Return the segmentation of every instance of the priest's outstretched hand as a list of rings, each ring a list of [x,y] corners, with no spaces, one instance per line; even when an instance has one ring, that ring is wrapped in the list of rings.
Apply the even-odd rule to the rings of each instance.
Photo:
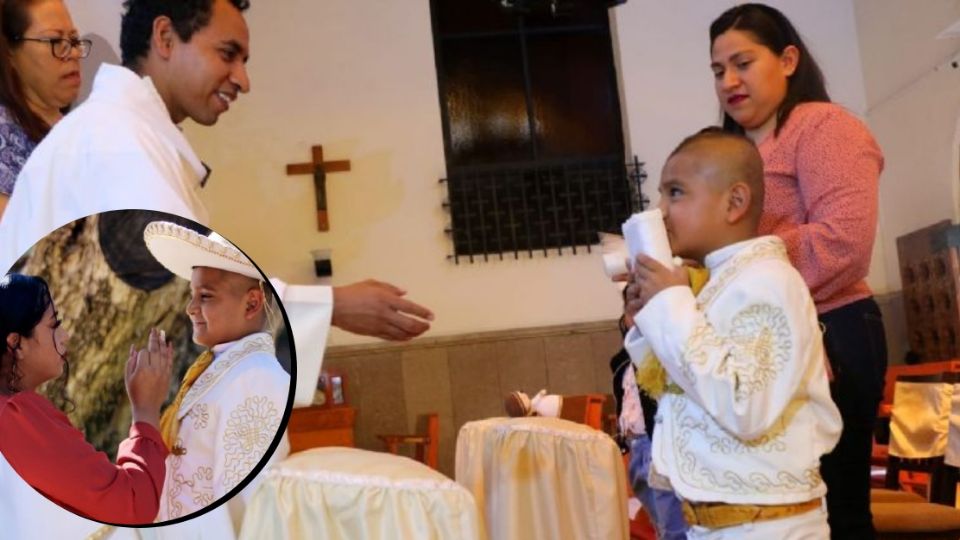
[[[406,291],[387,283],[370,279],[349,285],[333,288],[333,301],[332,325],[355,334],[370,336],[393,341],[406,341],[421,335],[429,329],[434,316],[430,310],[404,298]]]

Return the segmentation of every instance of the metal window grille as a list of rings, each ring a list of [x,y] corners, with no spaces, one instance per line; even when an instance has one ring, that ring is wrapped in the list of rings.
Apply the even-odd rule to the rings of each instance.
[[[618,156],[609,158],[463,167],[452,170],[442,182],[448,187],[448,200],[443,204],[450,214],[450,226],[445,230],[453,243],[453,253],[448,258],[459,264],[463,259],[472,263],[480,259],[487,261],[492,256],[503,259],[505,255],[519,258],[521,253],[532,257],[535,251],[550,254],[563,255],[565,248],[570,248],[575,255],[579,247],[584,247],[588,253],[597,242],[597,233],[602,231],[619,232],[621,223],[632,213],[642,210],[650,203],[640,189],[647,176],[642,162],[636,158],[626,165]]]

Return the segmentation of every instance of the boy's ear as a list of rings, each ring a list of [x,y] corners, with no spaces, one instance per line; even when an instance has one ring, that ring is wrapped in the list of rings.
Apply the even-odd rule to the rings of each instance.
[[[744,182],[736,182],[728,189],[728,195],[727,222],[731,224],[738,223],[748,215],[750,209],[752,198],[752,194],[750,189]]]
[[[262,291],[258,288],[252,288],[246,293],[244,314],[247,321],[258,315],[264,308],[264,296]]]

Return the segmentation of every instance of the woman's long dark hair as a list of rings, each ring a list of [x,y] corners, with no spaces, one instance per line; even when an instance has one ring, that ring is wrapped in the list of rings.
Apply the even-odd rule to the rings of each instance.
[[[7,108],[15,121],[33,142],[38,142],[50,131],[50,126],[29,107],[24,93],[22,81],[9,60],[11,52],[23,45],[20,39],[31,23],[28,6],[37,0],[0,0],[0,56],[3,60],[0,64],[0,104]]]
[[[785,48],[792,45],[798,49],[799,53],[798,63],[795,71],[788,79],[787,94],[777,110],[777,121],[774,134],[778,135],[793,109],[800,103],[809,102],[830,102],[822,72],[795,28],[786,16],[775,8],[761,4],[752,3],[738,5],[721,14],[710,26],[710,37],[711,49],[717,37],[730,30],[737,30],[750,33],[756,42],[766,47],[778,56],[782,54]],[[723,111],[723,130],[743,134],[746,130]]]
[[[9,394],[19,392],[22,373],[19,369],[14,351],[8,346],[7,337],[11,334],[17,334],[25,338],[31,338],[42,320],[46,311],[53,303],[47,283],[40,277],[11,273],[0,279],[0,393]],[[66,381],[69,376],[69,363],[65,361],[63,374],[57,381],[56,392],[65,404],[73,406],[66,394]]]

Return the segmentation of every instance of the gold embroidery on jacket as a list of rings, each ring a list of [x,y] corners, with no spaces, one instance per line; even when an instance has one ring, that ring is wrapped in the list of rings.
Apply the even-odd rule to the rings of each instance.
[[[755,471],[734,471],[730,469],[718,469],[715,463],[702,464],[698,458],[697,453],[689,447],[694,438],[711,441],[712,448],[724,449],[733,454],[783,453],[789,451],[781,437],[784,433],[782,426],[753,441],[741,441],[716,426],[710,429],[711,422],[705,413],[698,418],[687,410],[687,399],[677,399],[672,401],[669,413],[673,415],[676,427],[673,449],[678,471],[686,484],[714,492],[775,494],[795,492],[798,488],[813,489],[822,482],[817,465],[806,469],[798,476],[786,470],[780,470],[771,475]]]
[[[196,430],[204,429],[208,426],[209,418],[208,404],[204,403],[200,403],[192,407],[188,413],[188,417],[193,420],[193,428]]]
[[[281,413],[267,396],[253,396],[248,398],[231,412],[227,424],[222,440],[225,456],[224,483],[227,490],[231,489],[246,477],[263,456],[277,433],[281,420]]]
[[[271,355],[275,354],[275,347],[272,339],[267,333],[251,338],[246,338],[240,347],[233,347],[215,360],[210,366],[196,381],[184,398],[181,410],[189,407],[235,365],[248,356],[256,352],[265,352]]]
[[[767,304],[754,304],[740,311],[732,320],[728,335],[720,336],[709,323],[698,326],[692,333],[682,360],[681,370],[691,382],[696,378],[692,366],[702,366],[707,363],[710,351],[726,348],[725,355],[717,367],[718,375],[733,378],[735,387],[735,400],[742,401],[767,387],[785,367],[792,350],[792,334],[787,317],[782,308]]]
[[[800,489],[815,489],[822,481],[816,464],[797,473],[781,469],[767,473],[756,471],[735,471],[728,468],[718,468],[712,456],[727,455],[785,454],[790,451],[784,438],[786,428],[800,403],[791,403],[788,409],[764,435],[752,440],[741,440],[725,430],[704,412],[693,413],[686,398],[671,399],[668,414],[673,415],[674,445],[664,449],[671,453],[679,474],[685,483],[702,489],[723,493],[790,493]],[[711,325],[705,324],[693,329],[681,362],[681,373],[692,380],[694,376],[693,367],[703,365],[708,361],[707,351],[725,345],[731,347],[718,369],[720,373],[732,376],[736,380],[735,399],[742,400],[767,387],[785,367],[793,347],[792,334],[787,317],[781,308],[767,304],[754,304],[735,315],[725,338],[718,335]],[[724,270],[715,275],[697,298],[697,309],[703,313],[743,269],[758,260],[769,258],[787,260],[784,246],[779,240],[772,238],[754,244],[734,257]],[[691,446],[695,440],[708,444],[710,451],[707,457],[701,460]]]

